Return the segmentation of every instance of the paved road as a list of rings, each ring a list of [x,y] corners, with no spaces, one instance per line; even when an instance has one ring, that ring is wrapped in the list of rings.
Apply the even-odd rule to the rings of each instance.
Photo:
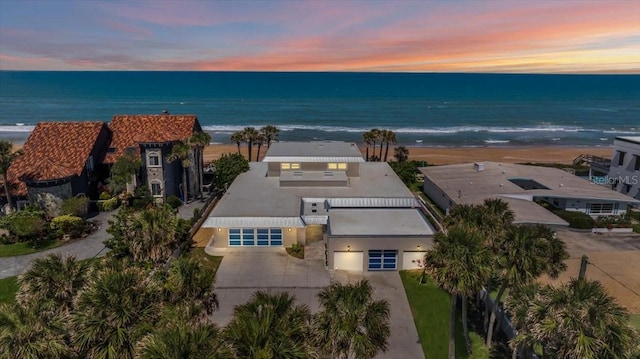
[[[247,302],[256,290],[275,292],[285,291],[295,295],[298,303],[307,305],[313,314],[320,310],[316,296],[320,289],[332,282],[351,283],[365,278],[369,280],[374,289],[376,298],[385,299],[391,304],[391,333],[389,349],[386,353],[379,354],[376,358],[420,358],[424,357],[409,305],[398,272],[361,272],[327,271],[324,267],[324,261],[316,259],[301,260],[287,255],[283,248],[232,248],[228,249],[207,247],[206,251],[210,254],[224,256],[216,276],[215,291],[221,304],[219,310],[213,313],[212,319],[220,325],[225,325],[231,320],[235,306]]]
[[[53,253],[57,253],[64,256],[71,255],[76,257],[76,259],[85,259],[104,254],[107,250],[103,243],[109,236],[106,230],[108,226],[108,221],[115,212],[102,212],[91,219],[97,222],[99,227],[95,232],[83,239],[55,248],[27,255],[0,258],[0,278],[4,278],[21,274],[22,272],[26,270],[34,259],[46,256]]]
[[[34,259],[46,256],[53,253],[57,253],[66,256],[70,255],[76,257],[76,259],[84,259],[104,255],[108,250],[103,243],[110,236],[106,231],[108,225],[108,221],[116,212],[101,212],[96,216],[90,219],[97,222],[99,227],[95,232],[83,239],[55,248],[32,254],[20,256],[0,258],[0,279],[21,274],[26,270]],[[193,215],[194,208],[203,206],[205,203],[198,200],[190,203],[179,208],[179,215],[185,219],[190,219]]]

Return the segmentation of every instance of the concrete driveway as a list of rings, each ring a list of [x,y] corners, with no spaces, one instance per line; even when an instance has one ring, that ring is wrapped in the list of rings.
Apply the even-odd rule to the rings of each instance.
[[[213,321],[223,326],[231,320],[234,307],[247,302],[255,291],[279,292],[286,291],[296,296],[297,302],[308,306],[313,314],[320,310],[316,296],[319,290],[333,282],[352,283],[365,278],[369,280],[374,289],[375,298],[388,300],[391,308],[391,335],[389,349],[386,353],[377,356],[377,358],[420,358],[424,357],[409,305],[398,272],[361,272],[327,271],[324,266],[324,261],[308,259],[302,260],[289,256],[283,248],[217,248],[207,247],[207,253],[224,257],[216,275],[215,291],[218,296],[220,307],[212,316]]]

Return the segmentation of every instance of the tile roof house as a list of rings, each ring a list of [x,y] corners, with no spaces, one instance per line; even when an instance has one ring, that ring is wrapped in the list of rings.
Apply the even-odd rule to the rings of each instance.
[[[24,145],[22,154],[16,158],[7,171],[7,179],[10,184],[10,195],[28,200],[49,209],[64,199],[80,194],[85,194],[91,196],[97,194],[97,183],[100,166],[104,158],[111,133],[104,122],[42,122],[37,124]]]
[[[182,186],[182,168],[180,161],[168,162],[167,158],[171,153],[174,144],[187,140],[196,132],[202,131],[196,115],[175,115],[163,114],[161,115],[118,115],[114,116],[109,126],[113,134],[113,138],[104,161],[107,164],[112,164],[127,151],[133,151],[140,156],[143,168],[141,172],[142,182],[148,186],[156,200],[164,200],[167,196],[174,195],[181,197],[184,192]],[[197,174],[193,167],[189,167],[187,178],[188,193],[195,193],[196,188]],[[194,164],[194,158],[190,159]]]

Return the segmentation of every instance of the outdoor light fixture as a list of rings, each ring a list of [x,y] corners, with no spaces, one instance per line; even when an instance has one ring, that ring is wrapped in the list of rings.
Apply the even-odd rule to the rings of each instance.
[[[417,247],[417,250],[421,250],[421,246],[419,244]]]
[[[288,232],[291,232],[292,230],[292,228],[288,228]]]
[[[218,231],[221,232],[222,230],[221,226],[220,228],[219,226]]]
[[[347,246],[347,251],[350,251],[351,249],[351,247],[349,246]]]

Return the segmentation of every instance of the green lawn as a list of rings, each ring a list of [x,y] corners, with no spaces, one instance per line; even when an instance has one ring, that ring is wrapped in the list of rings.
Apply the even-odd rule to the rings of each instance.
[[[429,278],[427,283],[420,285],[417,278],[417,271],[401,271],[400,274],[412,312],[414,320],[426,358],[446,358],[448,354],[448,337],[450,302],[450,295],[442,290]],[[485,358],[489,358],[489,352],[482,342],[482,338],[475,333],[471,331],[472,349],[473,355],[469,357],[466,352],[462,331],[462,325],[458,313],[458,321],[456,329],[456,358]]]
[[[48,249],[54,248],[60,246],[65,242],[59,241],[47,241],[41,243],[38,248],[33,248],[31,242],[19,242],[11,244],[4,244],[0,245],[0,257],[7,257],[24,255],[34,253]]]
[[[191,249],[188,253],[191,257],[198,259],[204,266],[210,268],[216,272],[223,258],[222,256],[210,256],[204,252],[204,248],[200,247],[196,247]]]
[[[15,302],[15,296],[18,290],[17,277],[18,276],[8,277],[9,278],[0,279],[0,304],[5,303],[11,303]]]

